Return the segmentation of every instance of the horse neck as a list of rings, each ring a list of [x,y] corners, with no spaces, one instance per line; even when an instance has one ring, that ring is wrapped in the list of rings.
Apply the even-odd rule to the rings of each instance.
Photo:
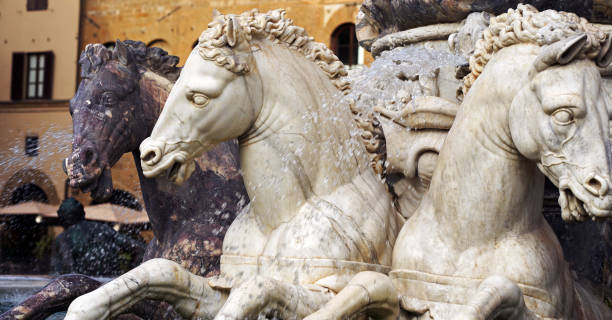
[[[196,163],[196,170],[193,174],[194,178],[185,183],[186,186],[177,187],[164,176],[153,178],[145,178],[142,172],[139,149],[137,148],[131,151],[136,165],[146,209],[155,235],[160,243],[166,243],[168,235],[173,235],[181,228],[181,224],[175,221],[185,221],[197,212],[191,202],[198,202],[185,191],[190,189],[195,180],[201,175],[201,168]],[[153,127],[163,108],[173,82],[151,71],[147,71],[142,76],[139,82],[140,88],[140,113],[134,117],[134,124],[131,128],[133,135],[138,137],[137,147],[151,132]]]
[[[269,230],[291,219],[297,212],[303,203],[313,195],[322,196],[328,195],[340,186],[349,182],[366,169],[367,161],[363,148],[351,134],[352,118],[349,109],[338,104],[339,92],[316,64],[306,59],[301,53],[276,45],[264,45],[255,55],[257,70],[263,84],[263,105],[260,113],[252,127],[240,140],[242,170],[246,188],[251,200],[252,210]]]
[[[517,150],[510,135],[508,113],[512,101],[522,84],[529,80],[526,77],[530,65],[520,60],[529,59],[530,48],[517,47],[504,48],[489,62],[465,99],[450,131],[441,152],[431,185],[427,200],[432,207],[435,218],[448,234],[456,234],[457,238],[464,238],[462,243],[472,243],[479,240],[486,241],[512,233],[521,233],[539,227],[544,222],[541,213],[544,178],[535,164],[522,156]],[[458,234],[456,230],[473,230],[474,225],[483,225],[487,225],[476,233],[465,232]]]
[[[143,140],[149,136],[163,108],[174,83],[174,82],[163,76],[151,71],[145,71],[139,79],[140,99],[139,115],[135,118],[140,122],[141,131],[144,131],[145,135],[139,135]]]

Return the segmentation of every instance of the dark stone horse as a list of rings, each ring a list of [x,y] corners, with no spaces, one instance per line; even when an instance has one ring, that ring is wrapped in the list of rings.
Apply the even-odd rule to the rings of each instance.
[[[146,208],[155,236],[146,251],[144,260],[160,257],[175,261],[191,272],[203,276],[215,275],[218,271],[222,242],[227,229],[241,208],[249,201],[239,170],[238,147],[235,142],[224,143],[201,157],[192,176],[181,186],[174,185],[164,177],[149,180],[143,176],[140,164],[139,144],[150,134],[163,107],[168,94],[180,71],[176,65],[179,59],[158,48],[146,48],[143,42],[128,41],[118,41],[112,51],[99,44],[88,45],[79,58],[82,79],[77,92],[70,102],[70,110],[73,120],[73,151],[64,164],[72,187],[78,187],[91,194],[94,199],[103,200],[110,197],[112,190],[111,168],[127,151],[132,153],[137,167]],[[97,288],[98,284],[91,279],[78,275],[60,277],[61,285],[50,285],[18,306],[0,316],[0,319],[13,319],[18,315],[25,319],[41,319],[55,311],[67,308],[70,302],[80,295]],[[150,320],[154,315],[131,310]]]

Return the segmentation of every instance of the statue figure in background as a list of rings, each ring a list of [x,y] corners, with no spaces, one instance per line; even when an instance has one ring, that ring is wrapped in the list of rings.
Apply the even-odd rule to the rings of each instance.
[[[612,218],[611,159],[608,121],[612,107],[610,96],[606,93],[598,67],[607,67],[612,61],[612,37],[574,14],[550,10],[539,12],[529,5],[519,5],[517,9],[493,18],[470,60],[470,73],[465,80],[465,97],[440,153],[429,190],[415,213],[404,225],[396,241],[393,257],[393,268],[388,278],[381,274],[361,273],[323,308],[307,319],[338,319],[379,306],[391,309],[400,306],[389,306],[389,298],[399,294],[403,317],[409,319],[524,319],[549,318],[578,319],[611,319],[611,309],[591,297],[571,276],[557,239],[540,212],[545,174],[559,189],[563,220],[569,221]]]
[[[93,292],[76,299],[69,308],[66,319],[105,319],[117,315],[140,299],[155,298],[168,301],[186,318],[244,319],[261,313],[282,318],[302,318],[315,311],[346,285],[355,274],[362,271],[389,272],[394,241],[403,220],[393,209],[389,195],[371,167],[348,108],[335,103],[347,85],[340,77],[346,74],[343,64],[324,45],[313,42],[303,29],[292,24],[281,10],[261,14],[254,11],[238,15],[218,15],[200,37],[198,46],[193,50],[150,137],[141,144],[141,156],[144,175],[153,177],[168,171],[168,177],[178,183],[184,182],[193,172],[193,158],[224,141],[239,138],[242,172],[251,203],[232,224],[225,237],[221,262],[221,277],[205,278],[189,273],[174,262],[161,259],[151,260]]]
[[[126,235],[119,233],[105,223],[85,220],[85,212],[82,204],[73,198],[67,198],[61,204],[57,212],[61,224],[64,228],[64,232],[57,237],[53,244],[53,253],[51,259],[51,266],[52,272],[61,274],[78,273],[94,276],[104,276],[120,274],[128,270],[122,270],[122,264],[126,264],[129,270],[138,265],[141,261],[144,250],[145,244],[135,240]],[[120,256],[126,256],[130,259],[121,263]]]

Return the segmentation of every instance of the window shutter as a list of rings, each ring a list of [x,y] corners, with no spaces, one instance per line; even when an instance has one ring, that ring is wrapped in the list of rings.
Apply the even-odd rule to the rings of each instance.
[[[44,77],[43,94],[42,99],[51,99],[52,97],[53,80],[54,60],[54,55],[52,51],[44,53],[45,57],[45,66]]]
[[[23,88],[24,84],[25,60],[25,53],[13,53],[12,60],[12,67],[11,90],[11,100],[19,100],[23,99],[23,94],[24,90]]]

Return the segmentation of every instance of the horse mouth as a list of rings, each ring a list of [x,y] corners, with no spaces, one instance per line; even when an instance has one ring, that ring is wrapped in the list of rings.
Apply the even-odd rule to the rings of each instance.
[[[195,169],[195,162],[186,160],[179,153],[171,156],[167,156],[167,160],[162,162],[157,165],[149,166],[143,163],[142,165],[143,169],[143,173],[146,177],[151,178],[161,175],[165,172],[166,178],[172,182],[179,185],[189,178]]]
[[[75,188],[79,188],[82,192],[91,194],[91,197],[97,201],[106,201],[111,196],[113,187],[112,182],[111,170],[107,167],[102,168],[97,166],[94,168],[89,168],[87,169],[81,166],[76,166],[68,161],[64,160],[63,166],[67,175],[69,176],[69,182],[71,187]]]
[[[182,163],[181,163],[177,161],[176,163],[175,161],[171,168],[167,171],[167,178],[172,181],[174,181],[177,179],[178,175],[179,172],[182,165]]]
[[[602,201],[598,201],[604,203],[604,209],[596,203],[595,199],[582,199],[578,196],[569,188],[560,189],[559,204],[562,211],[562,217],[565,221],[572,222],[582,222],[590,218],[593,220],[598,220],[612,217],[612,209],[608,209],[611,198],[600,199]]]
[[[172,165],[167,171],[167,179],[172,182],[178,185],[182,184],[183,182],[189,178],[195,169],[195,161],[189,161],[186,163],[175,161]]]

